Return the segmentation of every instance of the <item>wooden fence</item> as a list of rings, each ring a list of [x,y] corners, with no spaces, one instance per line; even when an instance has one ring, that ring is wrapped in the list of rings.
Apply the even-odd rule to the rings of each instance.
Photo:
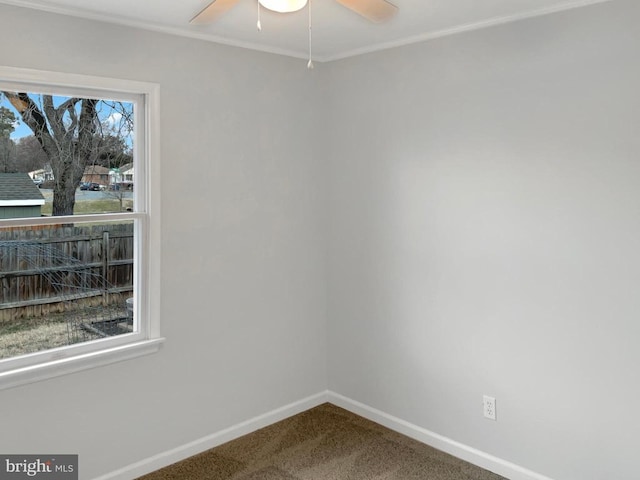
[[[118,224],[84,225],[80,226],[66,225],[0,229],[0,325],[18,318],[40,317],[83,305],[114,304],[124,305],[124,300],[131,295],[133,283],[133,222]]]

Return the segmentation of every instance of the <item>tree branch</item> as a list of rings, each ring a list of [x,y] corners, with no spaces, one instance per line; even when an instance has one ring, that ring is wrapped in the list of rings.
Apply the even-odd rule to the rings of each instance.
[[[32,131],[45,152],[49,155],[56,155],[56,145],[48,126],[46,118],[40,110],[37,104],[24,92],[11,92],[3,91],[5,96],[16,110],[20,113],[24,122]]]
[[[55,139],[60,138],[64,136],[66,132],[64,125],[62,116],[59,112],[54,106],[53,101],[53,96],[49,95],[42,95],[42,102],[44,113],[53,132],[53,138]]]
[[[81,108],[78,124],[78,137],[76,145],[76,150],[79,166],[82,169],[77,173],[79,182],[84,170],[85,165],[89,164],[93,148],[93,140],[96,129],[96,115],[97,117],[96,107],[100,100],[94,99],[82,99]]]

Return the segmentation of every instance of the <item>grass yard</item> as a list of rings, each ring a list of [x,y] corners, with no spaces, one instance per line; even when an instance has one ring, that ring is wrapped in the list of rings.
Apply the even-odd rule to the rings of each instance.
[[[99,339],[105,336],[83,328],[81,334],[77,331],[78,326],[68,325],[68,315],[74,315],[73,311],[64,313],[52,313],[44,317],[19,319],[0,325],[0,359],[38,352],[69,345],[74,343],[83,342]],[[95,309],[81,318],[89,322],[107,320],[116,316],[124,321],[126,313],[121,306],[98,307],[100,313],[96,314]],[[113,334],[129,333],[132,329],[132,325],[125,325],[121,322],[118,332]]]
[[[46,350],[63,346],[68,344],[68,334],[67,323],[63,320],[39,324],[27,321],[18,324],[14,323],[7,327],[0,328],[0,359]]]
[[[101,199],[97,200],[84,200],[75,202],[74,214],[78,215],[87,214],[116,213],[123,211],[133,207],[133,201],[128,199],[123,200],[122,210],[121,211],[119,199]],[[47,202],[42,207],[42,214],[49,216],[52,214],[52,202]]]
[[[69,343],[69,337],[67,323],[64,314],[50,314],[49,316],[41,318],[20,319],[4,325],[0,326],[0,359],[37,352],[68,345]]]

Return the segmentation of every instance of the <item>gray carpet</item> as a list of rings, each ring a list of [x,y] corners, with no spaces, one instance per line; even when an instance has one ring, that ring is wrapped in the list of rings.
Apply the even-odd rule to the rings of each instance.
[[[327,403],[262,429],[140,478],[146,480],[188,479],[193,480],[499,480],[503,478],[411,439],[333,405]]]

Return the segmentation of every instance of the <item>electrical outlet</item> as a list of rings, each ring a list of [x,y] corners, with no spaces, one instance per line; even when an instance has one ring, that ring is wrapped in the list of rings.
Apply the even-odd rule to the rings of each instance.
[[[493,397],[484,394],[483,399],[483,405],[484,417],[492,420],[496,420],[496,399]]]

